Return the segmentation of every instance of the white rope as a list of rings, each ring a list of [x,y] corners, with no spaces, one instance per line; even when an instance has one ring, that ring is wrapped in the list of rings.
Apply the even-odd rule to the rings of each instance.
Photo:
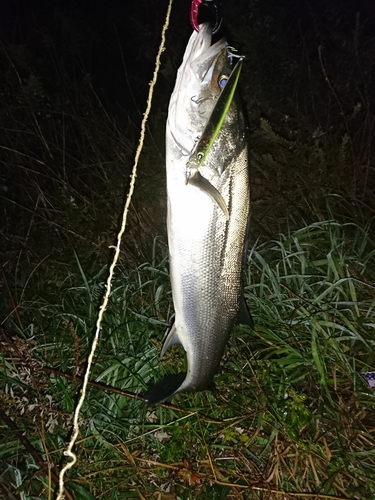
[[[59,490],[57,500],[62,500],[64,497],[64,477],[66,472],[73,467],[77,460],[76,454],[72,451],[79,433],[79,414],[85,400],[91,367],[98,342],[104,313],[106,309],[111,291],[112,281],[115,268],[117,264],[120,252],[121,240],[125,230],[129,208],[135,185],[139,158],[143,147],[147,122],[151,108],[154,89],[160,67],[160,63],[161,55],[165,48],[165,37],[169,24],[170,16],[173,0],[169,1],[165,22],[162,30],[160,46],[156,57],[155,68],[149,90],[146,110],[142,119],[139,143],[136,151],[129,190],[123,212],[121,228],[118,233],[114,256],[110,267],[106,285],[106,290],[98,315],[95,334],[88,359],[87,366],[81,391],[81,395],[75,409],[73,423],[73,432],[68,446],[64,454],[70,459],[61,470],[59,476]]]

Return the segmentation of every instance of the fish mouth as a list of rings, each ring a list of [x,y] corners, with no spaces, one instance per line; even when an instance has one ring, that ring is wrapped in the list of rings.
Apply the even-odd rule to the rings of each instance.
[[[197,34],[196,39],[192,45],[192,49],[190,61],[190,69],[195,75],[198,81],[202,82],[211,80],[213,71],[217,60],[219,56],[227,47],[227,43],[224,37],[211,46],[212,34],[212,26],[208,23],[200,25],[200,30]]]
[[[200,26],[200,31],[192,34],[185,52],[182,64],[178,71],[175,87],[169,106],[168,119],[167,125],[174,140],[182,155],[186,156],[190,154],[196,142],[206,123],[214,104],[217,93],[211,84],[215,70],[217,71],[218,59],[226,57],[228,44],[224,37],[211,46],[212,28],[209,23],[205,23]]]
[[[200,28],[199,32],[194,32],[191,37],[185,51],[182,66],[191,65],[194,70],[199,66],[204,65],[202,66],[210,65],[220,51],[228,45],[224,37],[211,46],[212,34],[212,26],[208,23],[200,24]]]

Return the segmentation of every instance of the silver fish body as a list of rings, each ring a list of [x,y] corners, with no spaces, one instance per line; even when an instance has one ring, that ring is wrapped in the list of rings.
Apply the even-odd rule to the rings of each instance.
[[[225,38],[211,46],[211,28],[207,23],[190,37],[170,101],[166,132],[166,157],[168,212],[167,220],[172,290],[175,313],[175,322],[164,344],[161,355],[174,343],[181,343],[186,352],[188,369],[187,373],[169,376],[148,389],[144,397],[149,404],[155,404],[183,391],[197,391],[209,388],[222,358],[226,343],[235,324],[239,322],[252,323],[243,300],[241,280],[244,248],[249,217],[250,195],[248,167],[247,132],[243,110],[236,95],[233,101],[218,135],[206,157],[203,165],[198,168],[200,177],[219,193],[227,209],[226,213],[206,190],[205,185],[201,186],[189,182],[189,160],[222,90],[221,83],[234,63]]]

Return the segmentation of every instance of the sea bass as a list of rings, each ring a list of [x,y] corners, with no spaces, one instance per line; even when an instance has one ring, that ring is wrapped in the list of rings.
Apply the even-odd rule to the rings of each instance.
[[[161,402],[182,391],[200,391],[210,387],[223,355],[226,343],[235,324],[252,322],[243,298],[241,282],[244,249],[249,216],[250,196],[248,166],[247,129],[242,108],[236,93],[226,102],[227,110],[217,112],[220,97],[231,80],[238,57],[223,38],[211,46],[212,29],[208,23],[200,26],[200,32],[193,32],[188,43],[181,66],[178,71],[175,87],[170,100],[166,131],[166,157],[168,213],[167,222],[172,292],[176,320],[165,341],[161,357],[172,344],[181,343],[187,354],[187,372],[168,376],[149,388],[143,397],[149,405]],[[233,92],[236,82],[229,85]],[[218,125],[216,115],[221,121]]]

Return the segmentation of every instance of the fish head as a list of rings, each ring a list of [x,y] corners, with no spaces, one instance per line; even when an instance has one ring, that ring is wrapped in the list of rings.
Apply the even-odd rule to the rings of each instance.
[[[182,64],[178,71],[175,87],[170,100],[168,116],[167,127],[182,155],[190,155],[208,120],[231,70],[232,66],[232,57],[225,37],[211,45],[212,29],[209,23],[201,24],[199,32],[193,32],[186,48]]]

